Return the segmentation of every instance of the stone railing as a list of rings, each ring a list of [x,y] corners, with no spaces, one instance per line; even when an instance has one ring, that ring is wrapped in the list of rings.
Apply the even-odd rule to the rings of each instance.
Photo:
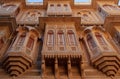
[[[81,52],[79,51],[50,51],[52,52],[46,51],[47,52],[43,51],[42,50],[42,55],[46,57],[53,57],[57,56],[58,57],[71,57],[80,58],[81,56]]]
[[[33,20],[29,21],[17,21],[18,24],[39,24],[39,21],[36,21]]]
[[[31,53],[31,49],[30,49],[26,47],[18,46],[14,46],[16,47],[12,47],[7,51],[8,53],[13,52],[17,52],[15,53],[19,52],[22,52],[28,55],[32,54]]]
[[[22,51],[23,47],[22,49],[22,46],[14,46],[16,47],[12,47],[7,51],[10,52],[18,52]]]

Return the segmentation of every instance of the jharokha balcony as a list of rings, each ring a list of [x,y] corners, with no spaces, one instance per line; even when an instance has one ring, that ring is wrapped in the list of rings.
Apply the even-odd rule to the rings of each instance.
[[[92,26],[94,27],[92,27],[85,29],[84,34],[85,34],[84,37],[85,35],[84,39],[86,43],[86,47],[87,46],[91,61],[91,64],[97,69],[101,71],[107,75],[108,76],[115,76],[116,72],[117,73],[120,66],[120,59],[119,55],[111,45],[108,41],[105,40],[107,40],[105,36],[106,35],[108,34],[104,33],[102,29],[99,28],[101,27]]]
[[[14,40],[13,38],[13,42],[12,44],[5,55],[2,64],[3,62],[3,66],[6,71],[12,76],[19,76],[17,75],[21,74],[27,70],[31,67],[34,61],[34,57],[35,53],[34,53],[37,47],[36,46],[38,36],[34,34],[37,34],[35,33],[35,29],[34,28],[34,32],[32,28],[30,30],[30,27],[27,27],[25,28],[29,30],[27,34],[28,34],[30,35],[26,35],[25,31],[27,31],[21,27],[17,29],[20,31],[19,32],[16,38]]]
[[[18,46],[14,47],[13,47],[9,50],[8,50],[7,54],[6,54],[3,62],[3,66],[5,69],[6,71],[7,69],[8,74],[9,72],[11,76],[17,76],[22,73],[24,72],[32,66],[32,62],[33,62],[31,57],[29,57],[29,55],[26,50],[26,49],[22,47],[16,47]]]

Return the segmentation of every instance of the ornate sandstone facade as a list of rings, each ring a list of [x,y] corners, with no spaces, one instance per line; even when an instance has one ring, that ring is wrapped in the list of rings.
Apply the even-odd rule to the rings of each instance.
[[[120,79],[120,8],[117,4],[119,0],[92,0],[90,5],[74,4],[74,0],[43,0],[43,3],[37,4],[39,3],[30,3],[25,0],[1,0],[0,3],[0,79]]]

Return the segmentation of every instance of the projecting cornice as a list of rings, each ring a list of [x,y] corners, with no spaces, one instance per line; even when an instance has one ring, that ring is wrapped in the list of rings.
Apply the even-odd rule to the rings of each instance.
[[[54,22],[52,23],[57,22],[66,22],[64,23],[69,22],[74,22],[76,29],[80,29],[81,21],[81,17],[40,17],[39,20],[39,28],[42,32],[44,30],[45,26],[46,23],[49,22]]]
[[[120,26],[120,15],[113,15],[106,17],[104,24],[104,27],[108,30],[110,30],[108,29],[114,25],[115,27],[115,25],[118,26]]]
[[[0,17],[0,25],[9,25],[9,28],[11,32],[15,31],[15,30],[17,26],[16,22],[15,17]]]

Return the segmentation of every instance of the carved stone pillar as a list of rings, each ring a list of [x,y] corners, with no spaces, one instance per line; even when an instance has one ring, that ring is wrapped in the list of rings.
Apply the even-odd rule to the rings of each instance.
[[[69,57],[68,61],[67,66],[68,64],[68,76],[70,79],[72,75],[71,70],[71,62]]]
[[[56,79],[59,78],[59,74],[58,67],[58,61],[56,57],[55,59],[55,77]]]
[[[12,43],[14,44],[10,46],[13,47],[14,47],[18,41],[19,38],[21,34],[19,33],[18,33],[16,38],[14,42]]]
[[[30,33],[26,33],[25,41],[24,42],[23,47],[26,47],[27,44],[30,36]]]
[[[41,65],[42,75],[43,78],[45,75],[45,60],[43,56],[42,58],[41,64],[42,63]]]
[[[37,37],[34,38],[34,43],[32,52],[36,52],[37,42]],[[32,53],[31,56],[32,57],[35,59],[37,58],[35,58],[37,54],[36,53]]]
[[[80,62],[81,69],[80,72],[81,70],[81,75],[82,79],[84,79],[85,74],[84,70],[85,68],[85,64],[82,60],[82,62]]]

